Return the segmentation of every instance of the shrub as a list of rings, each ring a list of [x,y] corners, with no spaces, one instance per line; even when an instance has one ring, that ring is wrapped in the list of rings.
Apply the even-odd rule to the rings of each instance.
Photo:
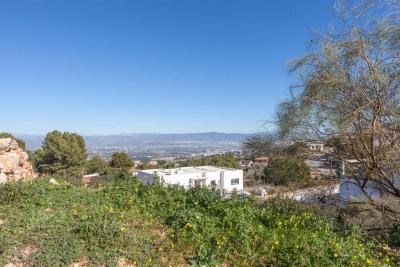
[[[310,170],[303,160],[299,158],[285,158],[281,159],[277,159],[270,161],[268,165],[265,167],[262,179],[268,183],[272,183],[276,185],[286,185],[291,182],[304,182],[310,180]]]
[[[369,238],[355,228],[346,229],[334,222],[322,218],[309,211],[305,211],[292,201],[275,199],[261,204],[251,198],[244,199],[235,195],[229,200],[225,199],[216,191],[200,188],[186,190],[180,187],[166,187],[156,183],[146,187],[137,179],[124,179],[94,188],[85,188],[66,184],[54,185],[49,183],[47,178],[41,178],[29,183],[14,183],[0,186],[0,219],[7,221],[0,228],[0,265],[6,264],[9,260],[18,256],[22,246],[30,246],[34,248],[31,254],[20,259],[25,265],[50,266],[66,265],[86,259],[89,265],[97,266],[102,265],[115,266],[119,259],[124,258],[132,265],[149,266],[175,266],[189,263],[195,266],[235,265],[240,266],[390,266],[396,266],[400,264],[399,258],[387,246]]]

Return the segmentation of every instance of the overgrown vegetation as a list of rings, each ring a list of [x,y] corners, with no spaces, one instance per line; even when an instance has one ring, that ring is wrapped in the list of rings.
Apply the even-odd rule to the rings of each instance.
[[[230,154],[225,154],[227,155],[220,155],[196,158],[186,160],[179,163],[180,167],[193,166],[203,166],[207,165],[223,167],[234,168],[239,168],[239,164],[237,159],[236,159],[234,155]]]
[[[116,168],[117,168],[127,169],[133,166],[132,161],[129,157],[129,155],[125,152],[116,152],[112,154],[112,155],[110,163],[110,166]]]
[[[122,259],[132,264],[162,266],[189,263],[195,265],[211,265],[226,264],[240,266],[369,266],[395,266],[400,264],[399,258],[386,246],[375,240],[369,239],[356,229],[345,229],[335,222],[298,208],[294,203],[280,200],[272,200],[262,204],[253,199],[243,199],[235,196],[229,200],[222,198],[218,192],[203,188],[188,190],[181,188],[165,187],[157,184],[146,186],[134,179],[123,179],[104,185],[88,188],[62,183],[58,185],[50,184],[47,177],[32,182],[1,185],[0,190],[0,219],[5,222],[0,227],[0,265],[19,261],[29,265],[44,266],[68,265],[72,262],[85,262],[90,265],[97,266],[101,264],[112,266]]]
[[[291,182],[299,182],[304,183],[310,180],[310,168],[306,164],[301,158],[283,158],[279,159],[271,160],[267,166],[265,167],[264,172],[262,178],[265,182],[277,185],[287,185]]]

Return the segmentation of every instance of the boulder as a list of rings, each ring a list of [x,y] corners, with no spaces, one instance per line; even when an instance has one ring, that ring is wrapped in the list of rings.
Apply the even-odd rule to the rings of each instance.
[[[18,145],[16,141],[10,138],[0,138],[0,183],[10,182],[17,181],[22,179],[26,180],[30,180],[38,176],[34,173],[32,164],[28,161],[28,157],[27,153],[22,150]]]
[[[8,174],[12,174],[14,170],[18,167],[19,163],[19,158],[14,155],[16,154],[11,154],[9,155],[0,155],[0,172]]]
[[[16,150],[19,149],[18,144],[16,141],[10,138],[0,138],[0,154],[5,153],[3,152],[8,152],[12,150]]]

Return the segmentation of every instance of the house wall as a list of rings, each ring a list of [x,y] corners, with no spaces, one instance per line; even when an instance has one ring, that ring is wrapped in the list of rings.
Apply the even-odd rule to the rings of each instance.
[[[193,186],[195,180],[207,178],[205,180],[205,186],[211,186],[213,181],[215,181],[217,188],[230,192],[235,190],[238,191],[243,191],[243,170],[225,170],[223,171],[211,171],[195,173],[179,173],[163,174],[159,173],[157,174],[161,180],[168,184],[173,185],[179,185],[184,187],[189,188]],[[153,183],[154,174],[147,173],[139,170],[138,174],[138,178],[145,184],[149,184]],[[232,179],[239,179],[239,183],[235,185],[230,184]],[[202,174],[205,173],[205,176]]]
[[[154,175],[152,174],[147,173],[145,172],[139,171],[137,175],[137,176],[143,183],[147,185],[152,184],[154,179]]]
[[[221,173],[221,189],[225,190],[229,192],[234,191],[243,191],[243,170],[232,170],[230,171],[225,171]],[[235,185],[232,185],[231,182],[232,179],[236,179],[239,178],[239,184]]]
[[[366,197],[354,179],[342,176],[340,179],[340,200],[343,201],[347,202],[351,200],[363,201],[367,200]],[[375,199],[380,197],[380,190],[378,189],[377,188],[373,182],[368,182],[366,188],[367,191],[370,197],[375,198]]]

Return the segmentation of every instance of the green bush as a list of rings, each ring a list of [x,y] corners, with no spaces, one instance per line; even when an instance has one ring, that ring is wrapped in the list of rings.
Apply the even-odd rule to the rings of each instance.
[[[270,183],[277,185],[287,185],[291,182],[305,182],[310,180],[310,170],[303,160],[299,158],[283,158],[281,159],[271,160],[265,168],[263,174],[262,178],[265,182]]]
[[[114,266],[118,260],[125,258],[129,263],[144,266],[173,266],[187,264],[213,266],[222,264],[240,266],[390,266],[400,265],[399,258],[383,244],[369,238],[357,229],[346,229],[331,220],[324,219],[310,212],[299,209],[294,202],[276,199],[260,204],[253,198],[244,199],[234,195],[229,201],[221,197],[219,192],[203,188],[188,190],[178,187],[167,187],[157,184],[146,186],[134,179],[123,179],[93,188],[85,188],[66,184],[54,185],[49,183],[47,177],[28,183],[14,183],[0,186],[0,218],[6,222],[0,228],[0,265],[4,265],[17,255],[22,248],[28,246],[34,248],[31,254],[19,259],[28,265],[43,266],[68,265],[72,262],[87,260],[91,266],[101,265]]]

